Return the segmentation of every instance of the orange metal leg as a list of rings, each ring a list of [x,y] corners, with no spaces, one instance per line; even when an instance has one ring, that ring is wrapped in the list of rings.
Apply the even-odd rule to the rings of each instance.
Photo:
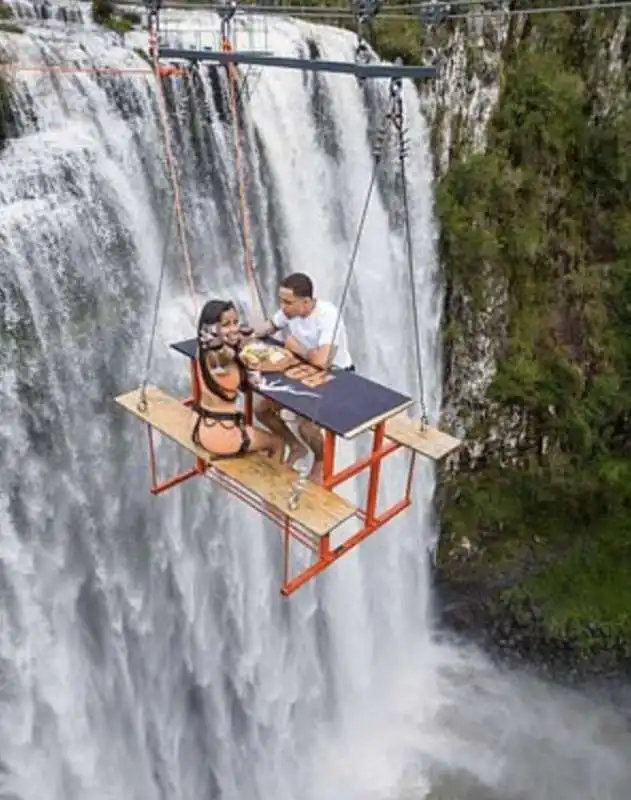
[[[157,468],[152,426],[148,424],[147,427],[149,443],[150,471],[151,481],[150,492],[155,495],[159,494],[191,478],[203,473],[207,467],[206,463],[200,458],[196,459],[195,465],[187,470],[177,474],[163,481],[158,481],[157,474]]]
[[[204,473],[208,469],[206,462],[201,458],[196,458],[194,466],[163,481],[158,481],[152,425],[147,425],[148,432],[150,461],[151,483],[150,492],[154,495],[159,494],[196,476]],[[199,403],[201,396],[201,388],[196,366],[197,362],[193,359],[190,367],[191,397],[182,401],[184,405],[191,405]]]
[[[376,426],[374,433],[372,450],[373,460],[370,467],[370,472],[366,513],[366,522],[369,526],[374,523],[378,497],[380,472],[382,458],[379,454],[383,444],[385,432],[385,422],[382,422]]]
[[[379,489],[381,461],[401,446],[395,443],[384,444],[385,436],[385,423],[379,423],[374,430],[372,451],[370,455],[361,459],[338,473],[334,473],[331,461],[329,461],[330,469],[325,474],[324,486],[330,490],[334,487],[357,475],[366,468],[370,468],[370,473],[366,507],[365,511],[359,511],[358,514],[363,521],[362,527],[353,535],[333,550],[330,549],[330,539],[328,535],[321,538],[316,562],[290,579],[285,571],[281,595],[289,596],[367,538],[408,508],[411,504],[411,488],[415,459],[413,453],[408,472],[404,497],[381,514],[377,516],[377,505]],[[325,463],[333,457],[334,437],[330,434],[332,441],[325,439]]]
[[[330,486],[334,470],[336,435],[330,431],[324,430],[324,437],[323,470],[323,486],[326,488],[330,488]]]

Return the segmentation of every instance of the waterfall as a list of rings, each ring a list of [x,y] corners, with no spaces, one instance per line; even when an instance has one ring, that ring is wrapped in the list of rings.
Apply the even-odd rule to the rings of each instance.
[[[430,634],[425,557],[435,533],[430,509],[435,480],[431,464],[419,463],[414,507],[286,600],[280,596],[281,552],[278,529],[201,477],[158,497],[150,497],[144,427],[112,402],[115,395],[140,385],[144,372],[171,201],[154,80],[148,74],[101,75],[22,71],[11,76],[13,102],[4,123],[10,136],[0,156],[0,798],[21,800],[419,800],[428,796],[474,800],[623,800],[628,797],[630,734],[621,718],[577,696],[493,667],[477,650]],[[267,307],[272,308],[279,276],[300,268],[314,275],[318,295],[338,301],[370,176],[375,133],[388,100],[387,81],[358,85],[352,77],[266,70],[248,73],[244,111],[253,247]],[[234,152],[225,71],[206,67],[165,81],[198,297],[220,294],[249,304],[237,219]],[[362,374],[417,396],[409,289],[404,255],[399,174],[389,157],[373,199],[346,312],[354,359]],[[15,1],[25,35],[0,33],[0,59],[25,65],[67,63],[143,69],[143,34],[120,37],[97,28],[77,9]],[[413,89],[405,86],[410,193],[426,399],[434,423],[440,403],[438,335],[441,295],[437,278],[427,135]],[[187,364],[168,345],[192,334],[194,303],[176,240],[172,240],[149,378],[173,393],[187,390]],[[250,46],[292,56],[318,52],[325,58],[352,59],[354,38],[340,31],[278,19]],[[181,44],[216,45],[217,19],[211,14],[170,11],[164,15]],[[171,442],[161,442],[157,460],[164,474],[184,466],[185,458]],[[401,494],[405,469],[393,459],[382,484],[386,501]],[[345,443],[343,459],[362,446]]]
[[[414,508],[288,599],[280,598],[281,554],[277,529],[202,478],[155,498],[149,496],[146,439],[142,426],[112,403],[113,396],[139,385],[143,374],[171,200],[152,76],[142,74],[106,75],[21,72],[12,75],[14,133],[0,154],[1,441],[0,634],[0,784],[5,796],[25,800],[257,798],[375,798],[395,784],[406,758],[398,677],[424,645],[428,594],[424,557],[430,534],[433,469],[420,465]],[[338,302],[370,176],[375,128],[389,101],[387,80],[361,86],[352,77],[265,70],[252,81],[244,104],[253,246],[268,308],[273,307],[278,276],[297,269],[313,275],[318,295]],[[205,67],[188,77],[173,77],[164,84],[181,180],[197,293],[248,300],[237,221],[234,152],[224,70]],[[355,362],[363,374],[418,396],[396,159],[390,158],[373,197],[346,315]],[[406,85],[410,194],[427,400],[434,421],[439,403],[437,340],[439,310],[427,136],[413,87]],[[36,22],[26,35],[0,34],[0,51],[20,64],[86,63],[132,69],[147,66],[133,48],[145,46],[139,33],[122,42],[88,24],[69,30]],[[160,310],[150,380],[173,391],[186,391],[187,365],[168,345],[193,333],[193,306],[174,237]],[[280,19],[270,27],[268,49],[293,56],[315,46],[324,58],[352,59],[354,41],[349,33]],[[403,492],[404,466],[394,461],[383,487],[388,500]],[[161,470],[176,469],[184,457],[167,441],[157,452]],[[187,15],[191,28],[202,19],[217,24],[212,14]]]

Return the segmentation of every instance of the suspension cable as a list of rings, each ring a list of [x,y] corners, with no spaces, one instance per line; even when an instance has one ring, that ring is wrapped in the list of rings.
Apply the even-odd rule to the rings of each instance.
[[[192,299],[195,321],[199,312],[198,299],[196,294],[183,210],[177,164],[171,145],[168,115],[161,79],[161,73],[159,61],[159,46],[158,42],[159,20],[159,11],[163,0],[152,0],[148,14],[148,26],[149,54],[152,61],[156,82],[159,114],[163,135],[166,159],[170,174],[173,192],[176,217],[186,272],[185,273]]]
[[[389,139],[389,124],[393,119],[394,107],[392,103],[385,115],[382,125],[378,128],[374,153],[374,160],[372,173],[352,251],[340,300],[331,343],[334,345],[343,316],[343,311],[348,295],[366,220],[379,169],[386,151]],[[333,345],[324,366],[325,371],[329,369],[336,353]]]
[[[241,147],[241,127],[239,123],[239,111],[237,99],[238,72],[236,66],[230,62],[227,66],[235,149],[237,177],[239,192],[239,207],[240,229],[243,250],[245,271],[253,307],[263,319],[267,319],[261,288],[257,279],[257,272],[250,243],[250,223],[247,203],[243,161],[243,155]],[[237,9],[237,0],[229,0],[221,9],[221,49],[225,52],[232,52],[231,31],[231,21]]]
[[[160,303],[163,284],[167,261],[172,228],[176,213],[176,205],[174,200],[171,206],[164,244],[159,278],[154,307],[153,318],[144,375],[140,390],[140,397],[137,407],[140,412],[144,414],[148,407],[146,392],[155,338]]]
[[[391,85],[391,95],[394,104],[393,117],[393,123],[397,133],[399,148],[398,154],[402,181],[402,198],[404,214],[405,235],[412,310],[413,318],[417,368],[419,386],[420,420],[422,430],[428,425],[428,418],[424,394],[424,386],[422,362],[421,337],[418,309],[416,296],[415,275],[408,194],[405,161],[407,154],[403,107],[402,88],[402,78],[392,78]]]
[[[392,120],[394,108],[391,97],[391,102],[377,131],[374,152],[373,168],[360,219],[343,288],[342,295],[338,307],[329,354],[323,367],[324,372],[329,371],[337,349],[335,343],[343,315],[343,311],[348,295],[364,227],[376,181],[378,171],[387,148],[389,135],[389,124]],[[292,484],[288,500],[288,507],[292,510],[296,509],[305,486],[306,472],[302,469]],[[316,420],[325,393],[320,393],[310,417],[312,422]]]

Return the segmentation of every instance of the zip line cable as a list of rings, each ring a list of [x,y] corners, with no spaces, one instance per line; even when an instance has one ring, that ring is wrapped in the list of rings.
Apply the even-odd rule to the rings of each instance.
[[[238,7],[238,15],[283,16],[356,17],[356,12],[348,7],[320,5],[306,6],[299,3],[280,3],[272,5],[243,2]],[[426,2],[406,3],[384,3],[379,8],[379,18],[388,19],[407,19],[422,15],[423,11],[433,12],[437,7],[478,7],[486,5],[497,5],[497,3],[484,0],[455,0],[448,2],[427,0]],[[606,2],[583,2],[579,0],[575,3],[561,3],[557,5],[548,5],[533,3],[525,3],[523,8],[512,7],[498,13],[555,13],[569,11],[595,11],[620,8],[628,8],[630,4],[629,0],[610,0]],[[224,6],[220,3],[210,3],[203,6],[198,3],[186,2],[163,2],[161,8],[177,10],[206,10],[220,13]],[[118,0],[117,5],[124,6],[139,5],[135,0]],[[510,1],[503,0],[506,6],[510,6]],[[471,12],[474,17],[478,12]]]
[[[446,21],[538,15],[552,13],[595,12],[613,10],[631,10],[631,0],[610,0],[606,2],[582,2],[553,5],[527,5],[522,8],[506,3],[504,8],[485,9],[485,0],[453,0],[449,2],[436,1],[404,5],[383,5],[379,12],[379,20],[398,22],[418,20],[428,26],[436,27]],[[281,5],[273,6],[249,4],[239,6],[238,13],[265,16],[281,15],[310,18],[314,21],[319,18],[356,19],[357,14],[350,9],[322,6]],[[42,65],[14,62],[0,64],[0,70],[23,72],[109,74],[147,74],[153,70],[145,68],[126,68],[67,65]],[[199,10],[203,8],[199,3],[176,2],[166,2],[161,5],[166,9]],[[158,69],[160,75],[183,75],[187,68],[161,65]],[[135,0],[120,0],[116,5],[125,6],[139,5]],[[211,3],[205,10],[220,10],[223,6]],[[427,11],[427,20],[422,19]]]

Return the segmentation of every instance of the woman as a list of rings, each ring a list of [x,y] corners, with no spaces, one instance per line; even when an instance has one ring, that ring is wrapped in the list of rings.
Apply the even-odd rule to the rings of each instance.
[[[198,353],[197,366],[201,389],[201,402],[195,409],[198,414],[192,433],[193,442],[213,454],[219,456],[234,456],[245,453],[262,451],[278,462],[282,460],[284,444],[280,438],[266,431],[246,425],[245,416],[236,409],[238,394],[246,385],[247,373],[237,354],[242,342],[251,335],[252,331],[244,326],[240,326],[236,308],[231,301],[211,300],[206,303],[200,314],[197,337]]]

